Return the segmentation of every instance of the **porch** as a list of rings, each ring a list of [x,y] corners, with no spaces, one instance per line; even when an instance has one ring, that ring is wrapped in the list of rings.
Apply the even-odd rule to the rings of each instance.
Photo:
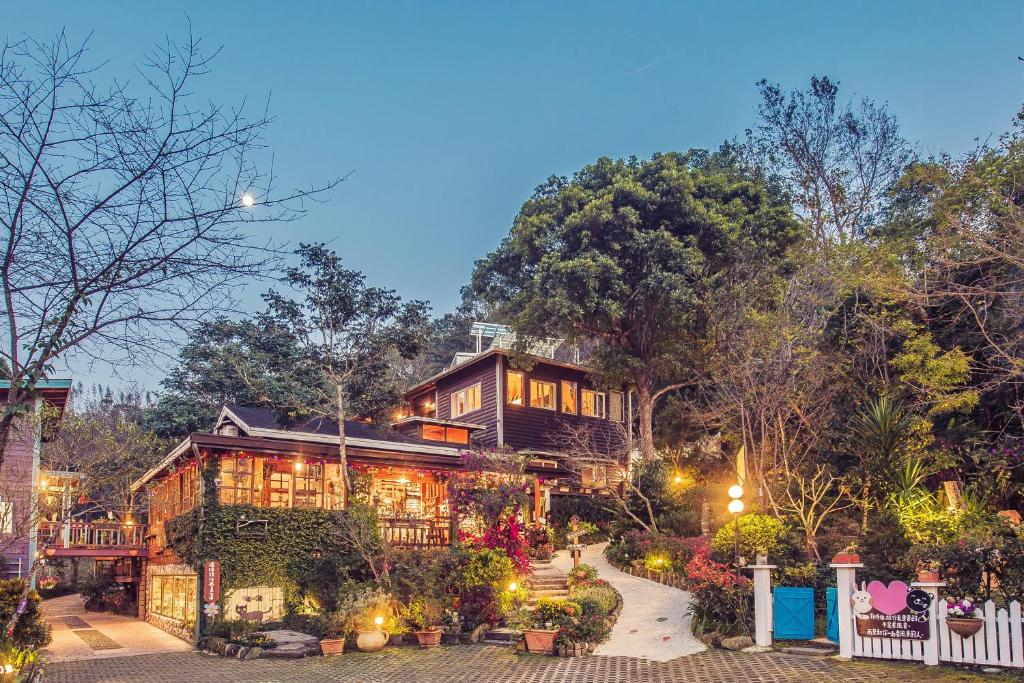
[[[37,538],[40,549],[48,557],[145,557],[147,553],[146,540],[148,526],[131,523],[107,522],[63,522],[43,521],[37,525]]]

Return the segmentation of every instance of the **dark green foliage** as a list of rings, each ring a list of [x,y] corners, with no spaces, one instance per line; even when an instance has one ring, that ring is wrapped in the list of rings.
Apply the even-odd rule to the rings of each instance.
[[[872,516],[869,531],[862,540],[860,547],[861,558],[865,566],[863,574],[867,578],[890,582],[897,579],[906,581],[914,575],[915,567],[908,554],[913,546],[906,537],[902,526],[894,514],[887,509],[881,509]]]
[[[50,643],[50,627],[43,618],[40,608],[40,596],[32,589],[25,594],[26,582],[20,578],[0,581],[0,623],[7,624],[18,608],[20,602],[25,595],[26,607],[16,623],[10,641],[17,647],[38,649]]]
[[[221,563],[222,586],[225,590],[254,585],[281,585],[293,600],[299,593],[309,593],[329,604],[338,584],[348,578],[368,579],[365,563],[357,553],[340,542],[338,534],[338,512],[317,509],[267,508],[244,505],[220,505],[207,508],[201,535],[198,527],[199,515],[196,509],[167,522],[168,546],[185,561],[198,569],[204,559],[218,559]],[[237,523],[242,520],[268,520],[266,535],[245,536],[236,531]],[[322,555],[318,560],[310,556],[314,548],[319,548]]]

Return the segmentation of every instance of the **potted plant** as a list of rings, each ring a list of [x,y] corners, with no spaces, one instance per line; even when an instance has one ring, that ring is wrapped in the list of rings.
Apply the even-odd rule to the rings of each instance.
[[[940,580],[939,569],[939,563],[934,561],[919,563],[917,573],[917,579],[919,583],[935,583]]]
[[[381,650],[388,642],[389,632],[397,630],[397,623],[393,613],[391,597],[383,591],[356,584],[342,588],[338,611],[347,616],[356,635],[356,647],[363,652],[375,652]]]
[[[528,628],[523,630],[527,651],[532,653],[543,654],[550,654],[554,652],[555,640],[559,633],[559,629],[553,628],[553,623],[549,621],[544,623],[542,628]]]
[[[969,638],[975,635],[982,628],[983,620],[975,616],[978,610],[970,598],[965,597],[958,600],[947,599],[947,615],[945,621],[950,630],[963,638]]]
[[[320,643],[322,655],[336,655],[344,653],[345,638],[353,632],[353,622],[350,615],[339,610],[326,614],[323,619],[322,636]]]
[[[446,608],[443,613],[442,620],[442,632],[441,639],[443,644],[448,645],[458,645],[460,641],[460,637],[463,619],[458,610],[451,608]]]
[[[440,645],[442,630],[439,625],[442,619],[441,606],[434,600],[419,598],[415,598],[402,608],[401,616],[413,629],[419,645],[423,648],[431,648]]]

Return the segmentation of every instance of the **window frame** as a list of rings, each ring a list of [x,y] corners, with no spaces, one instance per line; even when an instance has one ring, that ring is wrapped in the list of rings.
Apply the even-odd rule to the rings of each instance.
[[[529,378],[529,407],[539,409],[553,411],[557,411],[558,399],[558,386],[556,382],[534,378]],[[550,394],[551,402],[550,406],[538,405],[534,404],[534,386],[546,385],[551,388]]]
[[[526,404],[526,376],[524,372],[516,370],[506,370],[505,383],[505,404],[523,408]],[[513,376],[518,377],[519,383],[520,394],[518,402],[511,400],[509,390],[511,386],[509,378]]]
[[[607,419],[607,397],[605,392],[592,389],[583,388],[580,393],[581,397],[581,409],[580,414],[585,417],[590,417],[596,419]],[[589,404],[585,399],[587,394],[591,394],[597,401],[590,403],[591,408],[598,407],[601,409],[596,413],[592,412],[588,414],[584,408]]]
[[[607,391],[607,399],[606,412],[609,420],[617,422],[625,422],[625,397],[624,392],[618,391]],[[618,397],[618,416],[616,417],[612,410],[612,397]]]
[[[482,409],[482,382],[476,382],[476,383],[457,390],[450,393],[449,414],[451,419],[455,419]],[[456,413],[457,397],[461,394],[468,409]],[[470,407],[469,403],[469,399],[472,394],[475,398],[475,407]]]
[[[580,415],[580,410],[579,402],[580,398],[579,391],[577,382],[562,379],[559,385],[559,402],[560,410],[563,414]],[[572,410],[566,410],[565,393],[566,387],[571,387],[573,397]]]

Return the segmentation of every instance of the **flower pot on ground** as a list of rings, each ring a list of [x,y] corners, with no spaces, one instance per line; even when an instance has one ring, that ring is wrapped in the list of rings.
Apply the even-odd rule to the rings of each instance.
[[[543,654],[549,654],[554,652],[554,642],[560,630],[555,629],[525,629],[523,633],[526,643],[527,651],[532,653]]]
[[[437,647],[441,641],[442,631],[438,628],[414,632],[421,648],[430,648]]]
[[[972,637],[979,632],[983,625],[983,620],[979,618],[967,617],[947,617],[945,621],[950,630],[957,634],[962,638],[968,638]]]
[[[321,653],[326,656],[329,655],[338,655],[344,653],[345,638],[325,638],[320,640]]]
[[[388,642],[389,638],[388,634],[381,630],[364,630],[360,629],[356,631],[356,645],[359,651],[368,653],[377,652],[383,649]]]

